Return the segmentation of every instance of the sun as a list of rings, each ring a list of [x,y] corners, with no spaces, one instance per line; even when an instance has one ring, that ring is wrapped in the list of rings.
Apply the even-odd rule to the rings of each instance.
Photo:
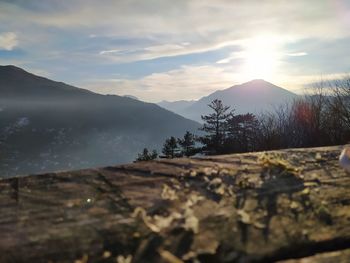
[[[245,42],[245,50],[242,57],[244,60],[241,73],[245,79],[249,80],[252,79],[273,79],[277,69],[279,57],[278,44],[278,40],[274,37],[256,37]]]

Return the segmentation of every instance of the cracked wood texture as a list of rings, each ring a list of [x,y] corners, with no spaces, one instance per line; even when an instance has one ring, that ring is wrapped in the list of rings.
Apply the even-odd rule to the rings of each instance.
[[[284,150],[280,151],[214,156],[195,159],[179,159],[142,162],[126,165],[76,171],[25,176],[0,180],[0,262],[116,262],[120,263],[133,262],[295,262],[350,262],[350,176],[337,164],[341,146],[320,148]]]

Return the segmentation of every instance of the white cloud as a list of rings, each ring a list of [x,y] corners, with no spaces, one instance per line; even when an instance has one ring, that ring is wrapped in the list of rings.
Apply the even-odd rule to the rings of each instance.
[[[296,52],[294,53],[288,53],[287,56],[297,57],[301,56],[305,56],[309,54],[306,52]]]
[[[336,41],[350,37],[349,8],[345,5],[340,8],[334,2],[341,3],[346,1],[295,0],[287,4],[282,0],[269,1],[251,0],[152,0],[148,1],[130,0],[73,0],[69,1],[53,0],[45,4],[40,0],[29,1],[0,1],[0,22],[7,30],[20,34],[21,47],[28,53],[26,57],[28,63],[40,61],[40,67],[47,69],[46,64],[61,74],[58,78],[64,80],[66,71],[81,73],[90,65],[89,72],[85,72],[86,77],[101,65],[136,61],[190,54],[215,50],[225,47],[234,47],[223,51],[227,52],[238,50],[213,65],[198,66],[185,66],[162,73],[154,73],[136,80],[120,79],[116,80],[96,81],[89,83],[90,88],[103,93],[131,94],[149,101],[183,99],[196,99],[211,92],[216,89],[228,87],[236,83],[250,80],[242,77],[238,69],[232,68],[236,59],[244,59],[248,57],[246,41],[262,35],[278,38],[278,59],[286,62],[275,67],[278,71],[275,78],[266,80],[293,88],[302,82],[319,74],[328,74],[331,70],[323,71],[326,65],[335,72],[341,72],[341,67],[348,71],[347,51],[349,46],[333,47]],[[312,39],[319,43],[330,41],[331,45],[319,50],[319,54],[339,54],[331,59],[318,60],[315,56],[316,50],[309,46],[289,47],[294,44],[301,43],[306,39]],[[15,33],[0,34],[0,49],[11,50],[19,44]],[[289,57],[306,56],[302,65]],[[133,68],[124,75],[133,76]],[[335,69],[330,61],[342,66]],[[83,74],[76,74],[76,84]],[[208,58],[204,53],[202,64]],[[314,62],[311,67],[305,60]],[[192,63],[189,58],[188,65]]]
[[[234,60],[237,59],[243,58],[247,56],[247,52],[245,51],[238,51],[240,52],[235,52],[231,53],[229,57],[220,60],[215,63],[220,64],[225,64],[229,63]]]
[[[51,4],[53,7],[49,11],[27,7],[26,1],[9,4],[1,4],[0,17],[0,22],[5,23],[10,21],[13,26],[33,25],[45,27],[51,26],[66,30],[81,32],[87,32],[92,36],[103,36],[111,38],[129,38],[148,39],[154,42],[153,46],[144,45],[139,47],[136,53],[129,52],[122,57],[111,51],[125,49],[119,44],[108,43],[100,52],[108,59],[119,62],[126,62],[195,53],[216,49],[225,46],[238,44],[237,42],[247,38],[251,38],[259,34],[267,34],[280,36],[291,42],[306,38],[317,38],[324,39],[344,37],[350,35],[349,24],[343,21],[347,11],[345,7],[339,8],[328,1],[311,0],[306,3],[302,0],[296,0],[286,5],[284,1],[267,1],[253,0],[247,1],[213,0],[177,0],[147,1],[125,0],[116,1],[110,0],[95,1],[91,0],[73,0],[68,2],[53,0]],[[41,6],[40,1],[32,0],[37,6]],[[11,21],[13,17],[18,21]]]
[[[226,41],[228,42],[216,43],[212,42],[206,43],[207,42],[202,43],[192,44],[188,42],[184,42],[180,44],[164,44],[151,46],[130,48],[130,47],[123,49],[117,49],[103,50],[98,53],[105,56],[109,61],[121,63],[126,62],[141,61],[148,60],[165,57],[172,57],[181,55],[192,54],[215,50],[225,47],[237,45],[241,42],[237,41]]]
[[[165,44],[163,45],[158,45],[145,48],[146,51],[155,52],[166,52],[170,50],[183,50],[185,47],[185,45],[173,44]]]
[[[10,51],[14,49],[18,44],[18,41],[17,36],[15,33],[11,32],[6,32],[8,33],[4,33],[0,34],[0,51],[1,49],[5,50]]]
[[[84,87],[96,92],[104,94],[133,95],[145,101],[156,102],[166,99],[166,100],[197,99],[218,89],[223,89],[238,83],[234,80],[238,77],[236,74],[225,68],[203,65],[205,66],[183,66],[177,69],[171,70],[167,72],[159,73],[154,73],[140,79],[135,80],[121,79],[99,80],[95,80],[85,84]]]
[[[115,49],[113,50],[104,50],[99,52],[100,55],[111,54],[115,53],[119,53],[123,51],[120,49]]]

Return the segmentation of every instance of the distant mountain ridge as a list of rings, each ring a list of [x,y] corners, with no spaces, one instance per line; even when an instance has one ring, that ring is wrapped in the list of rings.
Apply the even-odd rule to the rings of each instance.
[[[273,110],[273,107],[280,105],[292,100],[298,96],[291,92],[266,81],[260,79],[258,80],[254,80],[222,90],[215,91],[207,96],[203,97],[197,101],[189,103],[186,107],[186,103],[182,102],[185,107],[172,107],[178,102],[173,102],[173,105],[171,104],[158,103],[158,105],[173,111],[187,118],[201,122],[201,116],[210,113],[210,110],[208,104],[215,99],[219,99],[223,101],[224,104],[230,106],[232,110],[234,109],[237,114],[250,112],[251,113],[257,114],[263,111]]]
[[[14,66],[0,66],[0,177],[18,174],[24,174],[110,165],[133,161],[138,153],[145,147],[159,150],[166,137],[173,136],[181,136],[187,131],[196,132],[199,124],[160,107],[152,103],[147,103],[131,98],[112,95],[103,95],[38,76],[34,75]]]
[[[187,108],[192,105],[197,101],[193,100],[189,101],[185,100],[175,101],[168,101],[164,100],[158,103],[157,104],[162,107],[173,112],[183,115],[184,113],[183,111],[187,109]]]

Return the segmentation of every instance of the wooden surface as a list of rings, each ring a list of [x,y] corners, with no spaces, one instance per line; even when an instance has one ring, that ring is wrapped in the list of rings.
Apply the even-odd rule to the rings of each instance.
[[[145,162],[106,168],[37,175],[0,180],[0,262],[122,262],[275,262],[350,262],[350,176],[337,165],[341,147],[323,148],[286,150],[274,152],[219,156],[196,159],[180,159]]]

